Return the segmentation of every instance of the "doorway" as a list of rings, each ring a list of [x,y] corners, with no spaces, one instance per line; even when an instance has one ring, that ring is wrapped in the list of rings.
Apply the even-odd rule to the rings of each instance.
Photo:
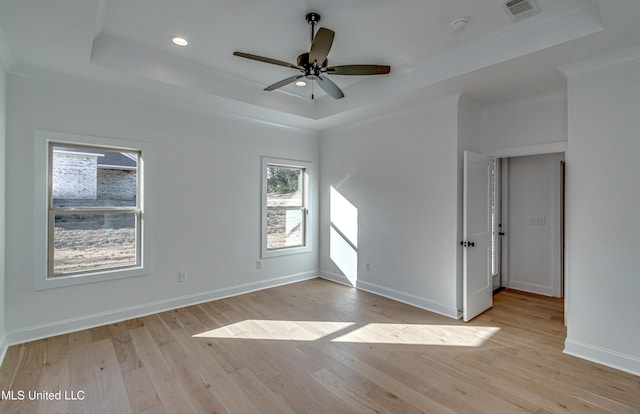
[[[543,154],[498,158],[494,160],[492,191],[492,223],[493,227],[492,250],[492,268],[494,292],[508,288],[549,296],[564,297],[564,153]]]

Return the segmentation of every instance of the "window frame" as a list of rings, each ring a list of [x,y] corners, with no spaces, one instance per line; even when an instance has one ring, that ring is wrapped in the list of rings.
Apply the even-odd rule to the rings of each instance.
[[[34,204],[34,254],[34,289],[38,290],[146,275],[151,274],[150,221],[151,215],[147,206],[145,189],[149,188],[150,175],[147,160],[152,152],[152,146],[146,142],[61,133],[52,131],[36,130],[34,150]],[[97,207],[75,208],[54,208],[52,186],[53,146],[60,146],[84,149],[130,152],[138,153],[138,158],[136,178],[137,185],[136,206],[107,208]],[[53,221],[58,213],[69,213],[73,211],[75,214],[122,213],[136,213],[136,265],[99,268],[53,275]]]
[[[262,202],[261,215],[262,219],[261,242],[261,259],[308,252],[312,251],[311,240],[311,211],[309,207],[311,203],[309,187],[310,181],[310,176],[313,175],[311,162],[287,159],[267,157],[262,157]],[[267,206],[267,193],[268,189],[267,180],[268,176],[267,172],[269,167],[277,167],[301,169],[303,171],[302,178],[302,207],[289,207],[275,208]],[[303,226],[302,233],[303,244],[299,246],[284,247],[272,249],[267,248],[267,218],[268,210],[301,210]]]

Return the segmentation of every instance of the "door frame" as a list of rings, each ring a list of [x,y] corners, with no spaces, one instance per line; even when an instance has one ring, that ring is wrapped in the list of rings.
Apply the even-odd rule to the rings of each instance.
[[[560,203],[563,204],[564,194],[567,185],[566,172],[566,165],[568,158],[568,142],[557,142],[552,143],[485,150],[481,152],[484,155],[494,157],[500,160],[501,177],[500,196],[500,212],[503,228],[505,235],[501,237],[500,261],[502,287],[508,287],[509,283],[509,264],[508,259],[509,255],[508,240],[509,235],[508,198],[509,193],[508,176],[509,171],[508,158],[522,156],[560,153],[564,153],[564,163],[560,186],[562,191]],[[566,232],[564,232],[566,218],[564,214],[565,212],[565,206],[561,205],[562,216],[560,225],[562,230],[560,243],[561,247],[561,268],[560,292],[565,301],[565,321],[567,317],[567,293],[569,289],[567,261],[566,253],[568,250],[568,242]]]
[[[508,207],[509,187],[508,183],[509,171],[509,160],[508,156],[503,158],[498,158],[500,165],[500,186],[499,193],[500,215],[499,219],[502,225],[502,232],[505,234],[499,238],[500,244],[500,250],[496,253],[500,254],[498,260],[500,267],[500,279],[502,288],[507,288],[509,285],[509,264],[508,260],[509,254],[509,222]]]

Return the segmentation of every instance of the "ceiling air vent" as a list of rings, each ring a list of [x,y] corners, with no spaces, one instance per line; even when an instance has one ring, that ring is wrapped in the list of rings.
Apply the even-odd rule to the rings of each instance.
[[[534,0],[513,0],[508,2],[504,5],[513,21],[518,21],[536,14],[540,12],[540,8]]]

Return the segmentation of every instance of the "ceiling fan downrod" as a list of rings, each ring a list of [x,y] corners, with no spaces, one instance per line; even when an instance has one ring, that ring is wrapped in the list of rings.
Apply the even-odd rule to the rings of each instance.
[[[313,42],[315,34],[314,31],[315,26],[320,22],[321,18],[321,16],[317,13],[313,12],[306,14],[306,19],[307,23],[311,26],[311,42]]]

